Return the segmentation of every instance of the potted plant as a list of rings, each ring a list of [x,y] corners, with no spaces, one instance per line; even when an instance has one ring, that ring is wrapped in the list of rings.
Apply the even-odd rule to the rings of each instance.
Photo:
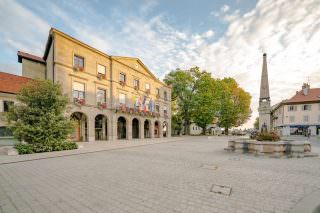
[[[98,108],[102,110],[102,109],[106,109],[107,108],[107,104],[105,103],[98,102]]]

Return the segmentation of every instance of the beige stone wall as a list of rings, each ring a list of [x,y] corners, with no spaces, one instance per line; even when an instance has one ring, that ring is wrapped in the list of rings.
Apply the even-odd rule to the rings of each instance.
[[[148,119],[154,125],[154,121],[158,121],[161,128],[166,122],[169,137],[171,134],[171,96],[170,88],[166,86],[152,75],[139,60],[132,58],[125,58],[111,57],[69,37],[59,33],[54,33],[54,64],[55,82],[59,82],[62,86],[64,93],[68,96],[71,103],[66,113],[70,115],[74,112],[81,112],[85,114],[87,118],[87,133],[89,142],[95,140],[94,136],[95,130],[94,125],[95,117],[100,114],[104,115],[108,121],[108,139],[113,140],[117,139],[117,122],[120,115],[124,117],[127,121],[127,139],[132,139],[132,121],[135,117],[139,120],[140,130],[140,138],[143,138],[143,123]],[[119,93],[125,93],[127,106],[133,107],[133,97],[137,96],[141,97],[146,96],[151,97],[153,101],[153,109],[155,109],[155,103],[160,104],[160,117],[151,117],[140,115],[135,115],[127,113],[120,113],[115,110],[119,102]],[[72,104],[72,89],[73,82],[85,83],[85,105],[80,107]],[[96,92],[98,88],[106,89],[107,93],[107,109],[102,110],[97,107]],[[84,71],[75,71],[73,68],[73,60],[75,54],[84,58]],[[106,67],[106,75],[104,79],[97,78],[97,69],[98,63]],[[126,85],[120,85],[119,80],[119,72],[126,73]],[[139,90],[134,89],[133,82],[134,79],[139,79],[140,86]],[[145,86],[146,82],[150,84],[150,94],[146,94]],[[163,111],[165,105],[167,107],[168,117],[165,117]],[[156,88],[160,88],[160,98],[156,94]],[[166,91],[168,99],[166,102],[164,99],[164,91]],[[162,127],[160,133],[162,137]]]
[[[22,61],[22,76],[35,79],[45,79],[45,72],[46,68],[44,64],[36,62],[29,60],[23,58]]]

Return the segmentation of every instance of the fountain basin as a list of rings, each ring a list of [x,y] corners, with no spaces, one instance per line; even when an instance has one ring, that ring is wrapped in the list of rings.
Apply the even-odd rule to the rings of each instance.
[[[286,156],[291,157],[301,157],[318,156],[317,154],[311,153],[311,146],[310,142],[306,141],[302,141],[284,140],[275,142],[271,141],[260,141],[249,139],[236,139],[228,141],[228,146],[225,150],[232,152],[241,153],[251,153],[257,155],[268,155],[278,157]]]

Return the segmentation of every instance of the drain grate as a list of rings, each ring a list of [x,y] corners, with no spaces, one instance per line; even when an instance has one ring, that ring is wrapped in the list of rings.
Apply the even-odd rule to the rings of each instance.
[[[217,170],[218,168],[218,166],[217,165],[207,164],[202,164],[200,167],[200,168],[212,170]]]
[[[229,196],[230,196],[232,189],[230,186],[226,186],[222,185],[213,184],[211,188],[210,192],[214,192],[215,193],[224,195]]]

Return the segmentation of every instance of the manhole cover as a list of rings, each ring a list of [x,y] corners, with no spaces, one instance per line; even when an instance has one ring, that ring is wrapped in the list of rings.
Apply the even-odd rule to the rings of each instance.
[[[218,168],[218,166],[217,165],[203,164],[203,166],[202,164],[200,168],[212,170],[217,170]]]
[[[226,186],[222,185],[213,184],[211,188],[210,192],[214,192],[215,193],[224,195],[229,196],[230,196],[232,188],[230,186]]]

